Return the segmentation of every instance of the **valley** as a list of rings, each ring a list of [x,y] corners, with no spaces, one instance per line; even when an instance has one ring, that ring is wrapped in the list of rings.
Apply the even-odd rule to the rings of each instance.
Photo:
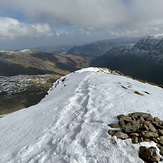
[[[89,64],[89,60],[85,57],[69,55],[59,55],[41,52],[33,50],[25,50],[21,51],[0,51],[0,115],[11,113],[11,112],[37,104],[42,98],[44,98],[47,92],[54,82],[55,81],[62,76],[81,68],[85,66],[86,68]]]

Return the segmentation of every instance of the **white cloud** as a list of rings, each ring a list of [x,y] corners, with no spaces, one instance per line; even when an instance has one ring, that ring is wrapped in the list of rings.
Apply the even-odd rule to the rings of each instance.
[[[26,38],[35,37],[48,36],[52,36],[56,34],[53,32],[48,24],[28,24],[22,23],[15,19],[7,17],[0,17],[0,38],[1,40],[8,39]]]

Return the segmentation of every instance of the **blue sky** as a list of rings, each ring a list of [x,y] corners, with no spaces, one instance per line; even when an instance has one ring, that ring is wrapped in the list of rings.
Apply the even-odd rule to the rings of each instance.
[[[163,4],[163,0],[91,0],[34,0],[36,1],[30,0],[0,0],[0,49],[20,49],[44,46],[69,45],[73,45],[98,40],[121,37],[134,37],[159,33],[163,33],[163,12],[162,8]]]

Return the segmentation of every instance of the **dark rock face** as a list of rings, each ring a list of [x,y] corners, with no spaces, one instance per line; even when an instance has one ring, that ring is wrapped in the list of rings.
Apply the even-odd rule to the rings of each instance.
[[[79,55],[83,56],[92,57],[96,57],[101,56],[105,54],[110,50],[115,47],[129,47],[139,39],[137,38],[120,38],[118,39],[112,39],[100,41],[97,41],[92,43],[79,46],[75,46],[69,50],[68,49],[67,54]]]
[[[112,69],[121,71],[123,74],[132,76],[133,77],[149,81],[158,84],[163,84],[163,78],[161,74],[163,74],[163,39],[156,39],[152,37],[145,37],[137,42],[132,48],[124,48],[120,47],[112,48],[109,52],[102,56],[97,58],[96,59],[92,61],[92,66],[107,67]]]
[[[160,153],[162,156],[163,152],[163,121],[161,120],[157,117],[152,117],[152,115],[148,113],[140,112],[136,112],[126,115],[119,115],[117,116],[118,120],[118,123],[116,124],[109,124],[110,127],[116,129],[114,130],[110,130],[109,129],[108,134],[112,136],[117,136],[115,137],[125,140],[123,139],[131,138],[133,144],[137,144],[140,142],[147,142],[154,141],[157,145],[160,150]],[[117,131],[116,128],[119,128]],[[152,159],[154,160],[153,156]]]

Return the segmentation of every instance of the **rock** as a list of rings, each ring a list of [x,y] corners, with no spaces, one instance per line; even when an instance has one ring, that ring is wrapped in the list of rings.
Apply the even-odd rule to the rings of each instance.
[[[148,138],[144,138],[143,141],[147,142],[151,142],[152,141]]]
[[[153,138],[158,137],[158,133],[155,133],[153,132],[148,131],[144,133],[143,137],[149,138]]]
[[[119,123],[120,126],[125,125],[125,122],[121,119],[120,118]]]
[[[127,123],[132,121],[132,120],[129,116],[121,115],[119,117],[119,123],[121,126]]]
[[[131,133],[130,136],[132,137],[137,136],[135,137],[139,137],[139,134],[137,133]]]
[[[149,122],[149,126],[148,126],[150,131],[155,132],[156,132],[156,128],[150,123]]]
[[[120,128],[122,127],[118,124],[108,124],[109,127],[114,128]]]
[[[154,163],[155,162],[159,162],[160,160],[160,156],[159,156],[155,154],[155,155],[152,156],[149,160],[149,161]]]
[[[149,129],[149,127],[145,124],[143,124],[142,127],[143,130],[148,131]]]
[[[133,120],[128,116],[124,116],[126,115],[122,116],[119,118],[126,122],[131,122]]]
[[[137,126],[139,129],[142,125],[141,126],[141,122],[138,118],[138,120],[132,121],[131,124]]]
[[[154,120],[152,116],[150,116],[144,119],[148,120],[146,121],[154,122]]]
[[[112,136],[116,136],[117,138],[124,139],[131,138],[133,144],[137,144],[137,143],[145,141],[146,142],[155,141],[153,142],[157,143],[157,146],[160,150],[160,154],[163,155],[163,121],[162,121],[157,117],[152,118],[151,114],[140,112],[133,112],[135,113],[130,113],[128,116],[124,115],[118,115],[117,117],[119,120],[118,124],[109,124],[110,127],[114,128],[118,128],[121,130],[110,130],[109,129],[108,134]],[[150,162],[151,163],[154,161],[154,162],[158,162],[160,159],[160,157],[156,155],[155,151],[156,149],[155,147],[147,149],[148,148],[142,148],[141,151],[144,150],[145,152],[146,158],[146,162]],[[148,156],[150,156],[150,161]]]
[[[145,121],[143,117],[141,117],[139,118],[141,122],[144,122]]]
[[[139,137],[134,136],[136,137],[132,137],[132,143],[134,144],[138,144],[139,143],[138,138]]]
[[[113,130],[109,130],[108,133],[108,134],[112,136],[118,131]]]
[[[147,161],[149,159],[145,156],[146,150],[147,150],[145,146],[140,146],[139,149],[139,156],[143,161]]]
[[[159,142],[159,139],[157,138],[152,138],[153,141],[157,143]]]
[[[122,114],[117,116],[117,117],[119,121],[121,117],[125,116],[126,115]]]
[[[154,122],[157,122],[159,125],[161,122],[161,121],[158,117],[154,117]]]
[[[143,142],[145,140],[141,137],[139,137],[138,140],[139,142]]]
[[[161,146],[159,147],[160,151],[160,154],[163,155],[163,147]]]
[[[119,131],[115,133],[114,136],[116,136],[116,137],[121,139],[125,139],[129,138],[128,135],[122,132]]]
[[[129,123],[125,125],[122,125],[122,128],[125,133],[129,133],[136,132],[139,130],[139,126],[131,124],[132,123]]]
[[[143,161],[152,163],[153,162],[159,162],[160,161],[160,157],[156,154],[156,147],[152,147],[148,148],[144,146],[140,146],[139,151],[139,156]]]
[[[159,129],[158,130],[158,134],[161,136],[163,136],[163,130]]]
[[[163,126],[160,125],[156,122],[151,123],[153,124],[156,129],[163,129]]]
[[[158,141],[162,146],[163,144],[163,136],[160,136]]]
[[[136,118],[143,117],[144,119],[150,117],[152,117],[151,114],[146,113],[142,112],[135,112],[128,115]]]

